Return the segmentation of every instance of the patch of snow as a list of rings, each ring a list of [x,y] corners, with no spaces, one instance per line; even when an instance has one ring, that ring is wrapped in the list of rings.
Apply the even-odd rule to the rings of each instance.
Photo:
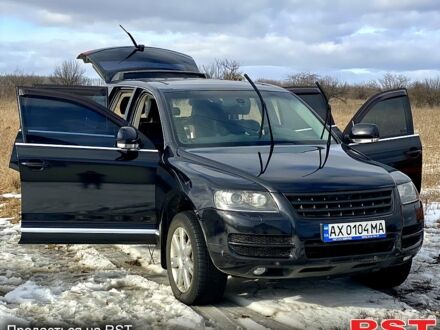
[[[4,296],[3,301],[12,304],[20,304],[35,301],[39,301],[43,303],[49,303],[54,301],[54,296],[49,288],[40,286],[36,284],[32,281],[27,281],[27,282],[17,287],[13,290],[9,292]]]
[[[75,258],[78,262],[81,265],[85,268],[98,269],[114,269],[115,265],[109,260],[105,257],[100,254],[96,249],[87,245],[72,245],[69,249],[76,252]]]
[[[239,324],[245,329],[260,330],[266,330],[269,329],[257,323],[251,319],[249,318],[243,318],[243,317],[238,319]]]
[[[4,305],[0,303],[0,329],[6,329],[8,325],[13,324],[19,326],[26,327],[24,326],[29,326],[30,322],[22,318],[15,316],[13,312]]]
[[[425,206],[425,228],[424,243],[422,249],[414,259],[411,273],[406,282],[396,289],[397,295],[404,301],[412,305],[431,310],[435,312],[440,317],[440,224],[440,203],[431,203]]]
[[[14,198],[19,199],[21,198],[21,194],[17,193],[6,193],[1,195],[0,195],[1,197],[6,198]]]
[[[87,245],[68,246],[64,245],[17,245],[19,237],[19,226],[12,224],[6,219],[0,219],[0,328],[9,323],[21,325],[56,324],[60,326],[86,326],[104,324],[132,324],[134,329],[156,328],[205,329],[205,320],[190,308],[175,299],[169,286],[158,284],[140,275],[130,274],[127,270],[118,268],[108,259],[97,251],[93,246]]]
[[[345,278],[331,280],[319,279],[297,279],[277,281],[246,280],[234,278],[229,281],[227,297],[237,304],[251,309],[261,314],[274,319],[279,322],[298,329],[310,329],[345,328],[349,325],[349,321],[354,318],[371,317],[378,319],[382,319],[390,315],[404,319],[421,316],[418,312],[407,305],[382,292],[376,291]]]
[[[139,245],[115,245],[124,252],[129,255],[133,258],[139,261],[140,265],[146,270],[147,274],[152,275],[163,275],[165,276],[167,272],[160,265],[160,251],[151,246]]]

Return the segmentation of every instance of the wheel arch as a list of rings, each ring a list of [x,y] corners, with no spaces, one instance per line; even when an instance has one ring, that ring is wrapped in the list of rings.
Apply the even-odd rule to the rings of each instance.
[[[166,242],[168,233],[168,229],[172,220],[176,214],[185,211],[193,211],[197,214],[197,210],[194,204],[191,200],[186,194],[181,191],[171,191],[167,196],[163,204],[160,214],[160,223],[159,227],[160,233],[160,249],[161,265],[163,269],[167,269],[166,262]]]

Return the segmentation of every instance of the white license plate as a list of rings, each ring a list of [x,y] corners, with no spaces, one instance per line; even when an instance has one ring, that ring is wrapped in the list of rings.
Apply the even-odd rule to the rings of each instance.
[[[377,238],[382,238],[386,237],[386,228],[384,220],[377,220],[375,221],[369,221],[346,223],[324,224],[322,226],[322,238],[324,242],[330,242],[348,240],[359,240]]]

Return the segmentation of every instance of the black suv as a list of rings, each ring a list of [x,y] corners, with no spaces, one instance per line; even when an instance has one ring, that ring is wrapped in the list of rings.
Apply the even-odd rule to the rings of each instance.
[[[132,46],[96,50],[80,54],[79,58],[93,65],[109,87],[74,87],[44,86],[17,88],[21,126],[11,159],[11,167],[20,171],[22,195],[21,243],[55,243],[158,244],[161,249],[161,265],[167,269],[172,290],[178,299],[188,304],[209,303],[222,297],[228,275],[255,278],[285,278],[351,274],[366,278],[372,284],[382,287],[397,286],[405,280],[410,270],[412,259],[421,247],[423,239],[423,210],[418,194],[421,182],[422,149],[419,137],[414,132],[409,101],[405,90],[393,90],[375,96],[365,103],[343,132],[325,124],[327,102],[318,88],[301,88],[291,91],[271,85],[206,79],[191,57],[173,51],[149,47],[136,50]]]

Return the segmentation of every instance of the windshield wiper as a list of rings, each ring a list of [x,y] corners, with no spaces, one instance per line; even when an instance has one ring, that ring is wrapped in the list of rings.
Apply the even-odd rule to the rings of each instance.
[[[142,44],[137,44],[137,43],[132,35],[121,25],[119,25],[123,31],[127,33],[127,34],[131,40],[135,48],[134,49],[129,55],[122,60],[121,59],[120,63],[128,59],[132,56],[138,51],[143,52],[145,48],[146,47]]]
[[[315,82],[315,83],[320,92],[323,96],[327,106],[327,108],[325,120],[323,128],[321,135],[321,140],[323,137],[328,124],[328,135],[326,143],[326,152],[323,163],[321,163],[321,158],[320,160],[320,164],[319,169],[322,169],[325,165],[328,159],[331,143],[332,134],[331,136],[332,123],[331,104],[330,106],[329,100],[326,94],[322,88],[322,87],[318,81]]]
[[[273,135],[272,128],[269,115],[268,114],[267,107],[263,97],[261,93],[255,84],[250,77],[246,74],[243,75],[253,88],[258,96],[262,107],[262,118],[259,133],[259,137],[261,139],[264,125],[264,118],[266,117],[268,125],[270,138],[270,148],[269,155],[266,162],[264,168],[260,151],[258,155],[260,163],[260,172],[257,176],[261,176],[266,170],[269,164],[271,158],[273,154],[274,146],[275,145]]]

